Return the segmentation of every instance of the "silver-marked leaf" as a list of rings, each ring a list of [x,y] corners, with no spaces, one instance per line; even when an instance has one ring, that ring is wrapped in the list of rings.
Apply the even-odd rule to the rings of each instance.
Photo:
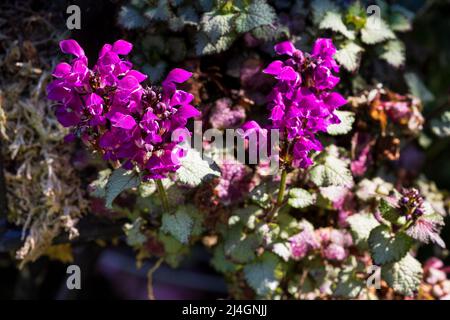
[[[247,282],[255,291],[258,295],[262,296],[267,294],[273,291],[278,287],[279,283],[275,276],[275,270],[278,263],[278,259],[274,255],[270,254],[265,254],[260,261],[245,266],[244,271],[244,275]]]
[[[189,149],[185,157],[181,158],[181,167],[177,171],[177,175],[179,180],[183,183],[188,184],[192,186],[197,186],[204,180],[210,177],[219,176],[221,172],[217,169],[216,169],[205,160],[203,159],[198,151],[194,149]]]
[[[256,28],[266,25],[270,25],[275,22],[276,17],[275,13],[272,7],[264,0],[253,0],[249,7],[247,12],[241,12],[236,20],[236,29],[239,33],[243,33],[248,32]]]
[[[99,198],[105,198],[106,194],[106,185],[111,174],[111,170],[109,169],[104,169],[106,170],[101,170],[98,174],[98,178],[89,184],[89,192],[91,196]]]
[[[304,208],[309,206],[313,204],[314,202],[314,196],[306,190],[301,188],[294,188],[289,191],[289,197],[288,201],[289,205],[295,208]]]
[[[393,288],[395,292],[402,294],[406,296],[412,296],[418,289],[422,279],[422,267],[419,261],[418,261],[413,257],[409,254],[408,254],[400,260],[400,261],[382,266],[381,273],[382,278],[387,282],[389,286]]]
[[[395,35],[384,20],[380,18],[374,14],[368,17],[365,25],[363,29],[361,29],[361,39],[364,43],[369,44],[374,44],[382,42],[391,39],[395,39]]]
[[[349,42],[344,45],[335,53],[334,57],[338,62],[341,65],[347,70],[351,72],[355,71],[359,67],[361,58],[361,54],[364,50],[362,47],[353,42]]]
[[[273,252],[283,259],[284,261],[288,261],[291,256],[291,251],[290,246],[287,242],[285,243],[280,242],[278,243],[273,244],[272,252]]]
[[[225,35],[219,38],[216,42],[212,42],[204,32],[197,32],[195,40],[196,44],[195,45],[197,55],[206,55],[223,52],[228,49],[236,38],[236,34],[232,32]]]
[[[170,213],[164,213],[162,219],[162,223],[161,230],[172,235],[176,239],[180,242],[184,244],[188,242],[190,236],[194,225],[194,221],[191,216],[180,208],[174,214]]]
[[[356,278],[353,272],[349,271],[342,271],[339,275],[337,284],[334,290],[333,295],[337,297],[341,297],[348,298],[352,299],[358,297],[365,288],[366,286],[365,282],[360,279]]]
[[[105,186],[105,206],[108,208],[112,208],[112,202],[119,194],[125,190],[137,187],[139,186],[141,180],[139,176],[136,172],[127,170],[120,168],[113,171],[113,172],[109,178],[107,183]]]
[[[224,243],[224,247],[225,255],[229,258],[234,262],[239,263],[247,263],[255,259],[255,251],[259,244],[257,237],[253,234],[247,235],[242,232],[242,225],[237,225],[233,225],[227,232]]]
[[[352,126],[355,120],[355,115],[353,112],[349,111],[343,111],[337,110],[339,111],[335,111],[335,113],[341,121],[339,124],[332,124],[327,127],[327,130],[328,134],[333,135],[338,135],[345,134],[351,131],[352,130]]]
[[[124,231],[127,237],[127,244],[131,246],[139,246],[143,244],[147,239],[147,237],[141,232],[141,228],[144,223],[144,220],[140,217],[136,218],[132,223],[126,223],[124,226]]]
[[[334,155],[330,154],[325,154],[312,166],[309,172],[311,180],[319,187],[325,187],[334,185],[337,186],[344,186],[351,187],[353,184],[353,178],[351,173],[348,167],[348,163],[338,158]]]
[[[382,59],[389,63],[391,65],[397,68],[403,65],[405,61],[405,49],[404,44],[400,41],[396,40],[392,40],[390,41],[389,41],[383,46],[384,50],[380,57]]]
[[[398,261],[404,257],[409,251],[413,242],[409,236],[402,232],[395,234],[392,233],[386,225],[381,225],[371,230],[368,241],[370,252],[375,264],[380,265]]]
[[[235,14],[228,14],[222,15],[215,12],[210,12],[212,13],[207,13],[203,15],[202,22],[202,30],[207,34],[209,39],[213,42],[215,42],[221,37],[226,34],[230,32],[233,26],[232,24],[235,18]]]
[[[350,226],[354,240],[357,245],[367,245],[367,241],[372,230],[379,225],[379,222],[374,218],[372,214],[368,213],[359,213],[351,216],[347,218],[347,220]]]
[[[344,23],[343,23],[341,14],[337,12],[330,11],[325,14],[325,15],[323,19],[320,23],[319,25],[319,29],[330,29],[336,32],[338,32],[345,36],[347,38],[352,40],[356,37],[355,36],[354,32],[348,29]]]

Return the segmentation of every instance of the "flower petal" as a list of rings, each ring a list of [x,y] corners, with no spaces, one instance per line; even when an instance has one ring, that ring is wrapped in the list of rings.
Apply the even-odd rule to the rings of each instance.
[[[274,46],[274,49],[276,53],[280,55],[285,54],[291,56],[292,56],[295,51],[297,50],[291,41],[284,41]]]
[[[292,67],[288,66],[283,68],[282,68],[281,72],[276,76],[277,79],[282,80],[289,81],[296,80],[298,75]]]
[[[59,63],[55,68],[52,74],[53,76],[57,78],[61,78],[68,74],[71,70],[71,66],[67,63],[63,62],[64,63]]]
[[[163,82],[163,86],[165,82],[166,83],[170,83],[173,82],[178,83],[182,83],[189,79],[192,75],[192,73],[183,69],[178,68],[174,68],[176,69],[171,70],[164,81]]]
[[[183,105],[189,104],[194,98],[195,97],[191,94],[181,90],[176,90],[171,99],[171,101],[170,103],[172,106]]]
[[[132,44],[124,40],[118,40],[113,44],[112,49],[112,51],[116,52],[118,54],[123,55],[127,55],[132,49]]]
[[[136,122],[132,116],[123,114],[124,113],[119,112],[115,112],[110,118],[111,124],[115,127],[124,128],[122,129],[130,130],[136,126]]]
[[[281,71],[284,66],[284,64],[283,62],[279,60],[276,60],[269,64],[267,68],[263,70],[263,74],[264,73],[272,75],[278,75]]]
[[[75,55],[76,57],[80,57],[85,56],[84,50],[81,47],[75,40],[70,39],[68,40],[64,40],[60,42],[60,47],[63,53]]]
[[[187,119],[187,118],[196,117],[201,115],[201,112],[191,105],[187,104],[183,105],[182,105],[178,110],[176,114],[178,116]]]

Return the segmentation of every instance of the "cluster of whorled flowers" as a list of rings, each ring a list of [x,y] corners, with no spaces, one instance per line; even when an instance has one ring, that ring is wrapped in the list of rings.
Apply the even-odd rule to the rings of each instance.
[[[269,128],[279,130],[281,143],[280,158],[281,166],[305,168],[313,164],[309,154],[313,150],[319,151],[323,147],[315,135],[319,132],[326,132],[329,124],[336,124],[340,122],[334,111],[347,102],[340,94],[331,90],[339,83],[339,78],[333,74],[339,72],[339,67],[333,57],[336,51],[331,39],[320,38],[315,41],[311,54],[300,51],[288,40],[275,46],[276,54],[289,57],[285,60],[276,60],[269,64],[264,73],[274,76],[277,81],[268,97],[269,103],[271,124]],[[253,121],[244,125],[244,129],[258,131],[263,129]]]
[[[176,147],[179,141],[172,141],[172,132],[185,127],[188,118],[197,116],[201,113],[191,105],[193,95],[176,88],[176,84],[185,82],[193,74],[182,69],[173,69],[162,83],[161,88],[151,87],[144,87],[140,84],[148,77],[132,68],[132,63],[119,57],[130,53],[132,44],[120,39],[113,44],[105,44],[101,50],[96,64],[90,69],[84,51],[75,40],[65,40],[60,43],[62,52],[76,56],[69,63],[61,62],[55,68],[53,74],[55,78],[47,87],[48,98],[58,102],[55,110],[56,116],[62,125],[74,129],[67,139],[72,139],[78,136],[88,145],[102,154],[104,159],[119,163],[126,169],[138,168],[143,174],[143,179],[160,179],[166,177],[168,173],[176,171],[180,165],[180,158],[184,156],[184,150]]]

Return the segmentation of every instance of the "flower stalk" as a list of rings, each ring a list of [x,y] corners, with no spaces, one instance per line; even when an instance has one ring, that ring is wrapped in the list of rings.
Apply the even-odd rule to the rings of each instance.
[[[157,187],[158,191],[163,208],[165,212],[168,212],[170,208],[169,203],[168,197],[162,182],[161,179],[157,179],[155,180]]]
[[[287,170],[285,169],[283,169],[281,173],[281,178],[280,182],[278,195],[277,200],[277,207],[281,207],[284,197],[285,190],[286,188],[286,184]]]

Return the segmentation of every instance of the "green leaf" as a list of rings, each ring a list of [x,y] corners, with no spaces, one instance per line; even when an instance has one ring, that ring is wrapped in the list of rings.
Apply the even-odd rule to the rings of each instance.
[[[394,12],[396,13],[391,14],[389,18],[389,23],[390,27],[393,31],[404,32],[409,31],[412,29],[412,25],[410,19],[403,14],[398,12]]]
[[[275,197],[278,192],[279,184],[277,183],[268,182],[264,182],[253,189],[250,193],[250,199],[261,207],[266,209],[270,207],[271,205],[271,199],[275,198]]]
[[[275,28],[271,25],[265,25],[256,28],[251,31],[251,34],[256,38],[265,41],[265,42],[278,40],[279,39],[284,35],[289,34],[289,31],[287,27],[279,27]]]
[[[258,206],[254,205],[250,205],[244,208],[239,208],[234,211],[232,216],[229,219],[229,224],[230,226],[234,224],[241,223],[250,229],[254,229],[256,225],[257,217],[263,213],[263,210]]]
[[[448,112],[443,113],[439,119],[432,119],[430,123],[431,129],[433,133],[439,137],[446,137],[450,136],[450,111],[446,111]]]
[[[111,174],[111,170],[109,169],[104,169],[106,170],[101,170],[98,174],[98,178],[92,182],[91,182],[89,186],[90,188],[90,192],[89,192],[91,196],[99,198],[105,198],[106,194],[106,192],[105,188],[109,178]]]
[[[259,243],[258,238],[253,234],[248,235],[242,232],[242,225],[238,224],[228,229],[225,238],[224,247],[225,255],[233,261],[237,263],[246,263],[254,260],[255,256],[255,251]]]
[[[368,213],[359,213],[351,216],[347,219],[350,226],[355,243],[360,246],[364,246],[364,243],[367,247],[367,241],[369,237],[370,233],[375,227],[379,226],[379,222],[374,218],[372,214]]]
[[[397,210],[387,201],[383,198],[381,198],[380,201],[378,208],[379,208],[381,215],[384,219],[390,222],[396,224],[400,216]]]
[[[219,245],[214,248],[213,258],[211,259],[211,263],[216,270],[223,273],[228,273],[236,271],[236,265],[226,259],[224,251],[223,245]]]
[[[347,186],[349,187],[353,185],[353,178],[351,173],[348,167],[348,163],[338,158],[334,154],[329,154],[324,151],[321,155],[316,158],[316,162],[311,168],[309,172],[311,180],[319,187],[325,187],[333,185],[336,186]]]
[[[290,246],[288,242],[281,242],[273,244],[272,252],[273,252],[283,259],[283,260],[287,262],[290,259],[291,255],[291,251]]]
[[[374,14],[367,18],[366,23],[363,29],[361,29],[361,39],[364,43],[369,44],[374,44],[382,42],[391,39],[395,39],[395,35],[384,20],[380,18]]]
[[[381,273],[382,278],[386,281],[388,285],[394,289],[398,293],[402,294],[406,296],[412,296],[418,289],[422,279],[423,274],[421,263],[409,254],[407,254],[404,258],[397,262],[389,264],[382,266]]]
[[[339,111],[335,111],[335,113],[341,121],[339,124],[332,124],[328,126],[327,130],[328,134],[333,135],[338,135],[345,134],[351,131],[352,130],[352,126],[355,120],[355,116],[354,112],[348,111],[341,111],[337,110]]]
[[[165,256],[164,257],[166,262],[173,268],[177,267],[182,260],[183,259],[183,255],[189,252],[189,248],[187,246],[183,246],[179,241],[170,235],[166,234],[161,231],[158,235],[158,239],[163,243],[165,252]]]
[[[219,38],[216,42],[212,42],[204,32],[198,32],[196,35],[196,51],[197,55],[206,55],[223,52],[229,48],[232,44],[236,38],[236,34],[232,32]]]
[[[167,0],[158,0],[156,7],[151,8],[145,11],[144,15],[149,19],[151,20],[160,21],[168,21],[171,15],[171,13],[169,5]]]
[[[341,65],[347,70],[351,72],[355,71],[359,67],[361,58],[361,54],[364,50],[362,47],[353,42],[348,42],[340,48],[335,54],[334,56],[337,61]]]
[[[339,10],[336,4],[329,0],[313,0],[311,4],[312,13],[313,17],[313,21],[316,25],[320,23],[324,17],[328,12],[339,12]]]
[[[319,25],[319,29],[330,29],[336,32],[338,32],[345,36],[347,38],[352,40],[356,37],[355,36],[354,32],[349,30],[344,23],[343,23],[341,14],[337,12],[330,11],[325,14],[325,15],[323,19],[320,23]]]
[[[391,8],[392,13],[391,14],[389,18],[389,24],[392,30],[400,32],[404,32],[409,31],[412,29],[412,21],[414,17],[414,13],[407,9],[401,6],[397,5],[392,5]]]
[[[183,206],[179,207],[178,211],[186,212],[192,219],[193,220],[193,224],[191,234],[193,236],[200,236],[203,230],[203,226],[204,216],[195,206],[191,204],[188,204]],[[170,190],[168,190],[169,192],[170,194]]]
[[[404,45],[401,41],[395,40],[391,40],[386,43],[383,47],[385,51],[381,54],[380,58],[386,61],[391,65],[397,68],[403,65],[405,61],[405,49]]]
[[[191,216],[180,208],[174,214],[168,213],[164,213],[162,219],[162,223],[161,230],[172,235],[176,239],[185,245],[187,243],[190,236],[193,228],[194,222]]]
[[[113,171],[113,172],[109,178],[107,183],[105,186],[105,206],[108,208],[112,208],[112,202],[119,194],[125,190],[137,187],[139,186],[141,180],[139,176],[136,172],[127,170],[120,168]]]
[[[418,76],[414,73],[405,73],[404,77],[409,89],[410,93],[415,96],[421,99],[422,103],[426,104],[427,103],[432,102],[435,98],[434,96],[428,89]]]
[[[387,226],[381,225],[371,230],[368,240],[370,251],[375,264],[380,265],[398,261],[406,255],[412,246],[412,239],[404,233],[392,234]]]
[[[235,14],[228,14],[222,15],[215,12],[205,13],[202,19],[202,29],[207,35],[209,39],[213,42],[217,42],[218,39],[231,31],[233,22],[235,18]]]
[[[304,208],[309,206],[313,204],[314,203],[314,199],[313,195],[308,192],[307,190],[299,188],[294,188],[289,191],[289,198],[288,202],[292,207],[297,208]]]
[[[124,27],[126,29],[130,29],[145,28],[148,24],[148,20],[144,17],[141,14],[138,10],[133,7],[129,6],[123,6],[120,11],[118,19],[118,23]]]
[[[262,296],[266,295],[274,290],[278,287],[279,283],[275,276],[275,270],[278,263],[278,259],[274,255],[264,254],[260,260],[260,261],[245,266],[244,271],[244,275],[247,282],[255,291],[257,295]]]
[[[275,22],[276,17],[275,13],[272,7],[264,0],[254,0],[250,5],[247,12],[240,13],[236,20],[236,29],[239,33],[243,33],[248,32],[258,27],[266,25],[270,25]]]
[[[199,22],[199,16],[194,8],[189,5],[185,5],[187,6],[180,7],[177,11],[178,15],[182,20],[185,25],[193,26],[197,26]]]
[[[336,287],[333,292],[333,295],[337,297],[343,297],[352,299],[358,297],[365,288],[366,284],[360,279],[356,278],[353,272],[343,271],[339,274],[339,278]]]
[[[179,180],[183,183],[195,186],[199,185],[202,181],[207,179],[211,177],[220,176],[220,171],[216,169],[205,160],[203,159],[198,151],[194,149],[189,149],[185,157],[181,158],[181,167],[177,171],[177,175]]]
[[[141,228],[144,223],[143,219],[139,217],[132,222],[134,223],[128,223],[124,225],[124,231],[127,237],[127,244],[131,246],[139,246],[145,243],[147,239],[147,237],[141,232]]]

